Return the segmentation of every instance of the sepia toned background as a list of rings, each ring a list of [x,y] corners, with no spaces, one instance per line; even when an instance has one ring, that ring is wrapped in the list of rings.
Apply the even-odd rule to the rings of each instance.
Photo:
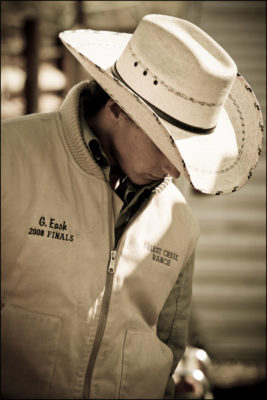
[[[1,118],[6,119],[33,112],[48,112],[57,109],[68,91],[75,83],[87,78],[86,73],[58,40],[58,33],[64,29],[87,28],[128,32],[133,32],[141,18],[148,13],[160,13],[184,18],[200,26],[226,49],[235,61],[240,72],[253,88],[261,106],[265,125],[266,101],[266,42],[265,38],[266,24],[266,1],[33,1],[2,1],[1,9]],[[240,192],[216,197],[198,194],[181,178],[176,183],[187,199],[200,224],[201,237],[197,248],[192,307],[188,344],[205,350],[214,364],[214,371],[221,371],[215,378],[222,386],[249,385],[262,380],[265,371],[266,343],[265,241],[266,217],[266,155],[264,138],[263,152],[257,168],[249,183]]]

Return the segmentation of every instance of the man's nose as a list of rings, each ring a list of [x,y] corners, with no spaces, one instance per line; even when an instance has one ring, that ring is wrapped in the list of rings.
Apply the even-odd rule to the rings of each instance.
[[[164,156],[164,158],[162,168],[165,174],[169,175],[174,178],[176,179],[179,178],[180,174],[180,173],[172,163]]]

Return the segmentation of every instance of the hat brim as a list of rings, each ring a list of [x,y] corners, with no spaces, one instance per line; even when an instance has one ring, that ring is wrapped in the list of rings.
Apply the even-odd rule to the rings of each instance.
[[[233,192],[240,188],[247,182],[256,166],[261,152],[263,123],[259,105],[255,96],[245,79],[239,73],[229,95],[220,114],[216,127],[212,133],[199,134],[189,132],[174,126],[160,118],[156,114],[139,96],[123,83],[111,74],[111,68],[123,51],[132,35],[123,33],[86,30],[63,31],[59,36],[61,40],[87,71],[103,88],[111,97],[151,139],[160,149],[179,171],[183,173],[195,189],[208,194],[223,194]]]

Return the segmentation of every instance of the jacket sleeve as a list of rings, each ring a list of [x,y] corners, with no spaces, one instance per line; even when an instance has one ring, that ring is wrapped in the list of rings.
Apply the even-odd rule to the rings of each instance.
[[[157,334],[160,340],[162,340],[172,350],[174,358],[173,359],[173,363],[165,394],[165,398],[169,399],[174,397],[174,382],[172,378],[173,373],[184,353],[187,343],[188,325],[192,295],[192,285],[195,253],[193,252],[181,272],[160,313],[157,326]]]

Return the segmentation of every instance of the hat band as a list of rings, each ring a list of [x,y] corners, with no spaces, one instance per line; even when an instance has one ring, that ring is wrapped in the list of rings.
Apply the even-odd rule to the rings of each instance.
[[[205,134],[212,133],[216,127],[216,126],[207,129],[203,128],[196,127],[185,123],[176,119],[158,108],[146,100],[131,88],[123,79],[120,75],[116,67],[116,61],[112,66],[111,70],[112,74],[118,79],[127,87],[132,91],[146,103],[158,116],[166,121],[171,124],[179,128],[187,131],[190,132],[198,134]]]

